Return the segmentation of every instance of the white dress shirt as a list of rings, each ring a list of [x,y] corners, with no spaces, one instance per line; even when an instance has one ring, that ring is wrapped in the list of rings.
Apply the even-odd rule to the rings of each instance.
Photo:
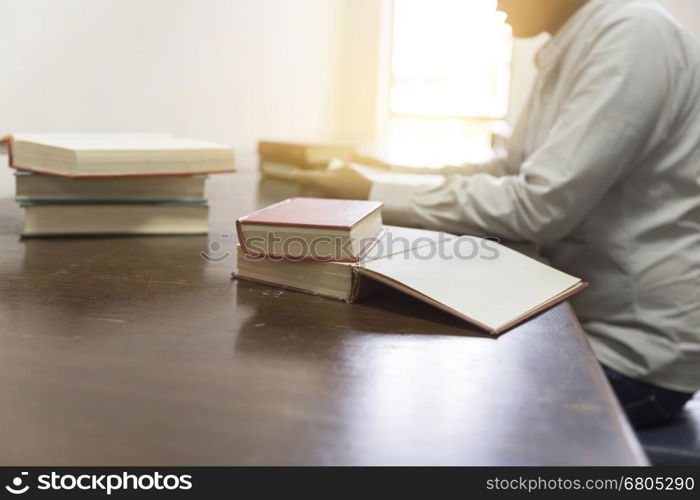
[[[385,201],[384,215],[387,223],[534,242],[555,267],[588,281],[591,286],[571,300],[600,361],[621,373],[665,388],[688,392],[700,391],[700,45],[658,5],[644,0],[588,0],[536,56],[539,75],[534,91],[509,143],[506,156],[486,165],[468,167],[449,175],[439,187],[418,188],[379,182],[373,186],[370,198]]]

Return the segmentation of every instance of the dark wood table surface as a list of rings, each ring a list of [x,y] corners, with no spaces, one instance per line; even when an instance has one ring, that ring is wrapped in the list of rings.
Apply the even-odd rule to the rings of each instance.
[[[646,464],[646,460],[615,399],[568,304],[561,305],[497,339],[477,332],[437,310],[390,290],[353,305],[229,279],[234,266],[234,219],[282,195],[268,185],[260,187],[254,171],[210,178],[211,234],[207,237],[18,239],[23,216],[12,200],[0,200],[0,465],[341,465],[354,464],[599,465]],[[199,254],[209,251],[208,262]]]

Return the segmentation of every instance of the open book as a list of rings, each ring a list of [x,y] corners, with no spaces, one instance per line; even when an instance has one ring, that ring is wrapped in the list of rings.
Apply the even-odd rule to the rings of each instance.
[[[521,323],[536,314],[565,300],[587,286],[581,280],[490,240],[468,236],[462,237],[444,233],[388,226],[381,238],[361,263],[298,261],[269,259],[247,255],[239,249],[236,277],[351,302],[359,300],[362,279],[375,280],[426,302],[493,334],[500,334]]]

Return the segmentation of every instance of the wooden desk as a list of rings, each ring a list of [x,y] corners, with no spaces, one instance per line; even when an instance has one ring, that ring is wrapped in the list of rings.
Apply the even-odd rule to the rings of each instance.
[[[459,321],[391,290],[366,302],[352,305],[230,280],[234,257],[211,263],[199,256],[210,244],[202,237],[18,240],[22,214],[10,199],[1,201],[0,212],[0,465],[462,464],[645,464],[645,459],[618,406],[568,305],[560,306],[497,339],[466,330]],[[251,172],[210,179],[212,241],[223,244],[214,257],[234,252],[234,218],[270,201],[258,199],[256,175]]]

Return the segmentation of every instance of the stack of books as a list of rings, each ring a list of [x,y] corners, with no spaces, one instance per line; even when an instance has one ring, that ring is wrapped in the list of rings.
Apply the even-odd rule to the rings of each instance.
[[[228,147],[203,141],[179,138],[163,134],[29,134],[8,136],[3,140],[7,145],[11,167],[16,169],[16,200],[26,211],[23,236],[116,235],[183,235],[204,234],[208,233],[208,204],[205,194],[205,182],[208,174],[234,171],[234,151]]]
[[[362,285],[378,282],[421,300],[489,333],[500,334],[577,293],[587,285],[582,281],[490,240],[416,229],[382,226],[381,205],[373,202],[298,198],[285,201],[239,219],[237,225],[239,241],[236,278],[289,289],[352,303],[365,296],[365,291],[376,287]]]
[[[293,180],[297,172],[301,170],[325,170],[331,161],[335,159],[347,160],[352,158],[356,152],[355,147],[346,145],[332,145],[261,141],[258,145],[258,149],[260,170],[264,178]]]

